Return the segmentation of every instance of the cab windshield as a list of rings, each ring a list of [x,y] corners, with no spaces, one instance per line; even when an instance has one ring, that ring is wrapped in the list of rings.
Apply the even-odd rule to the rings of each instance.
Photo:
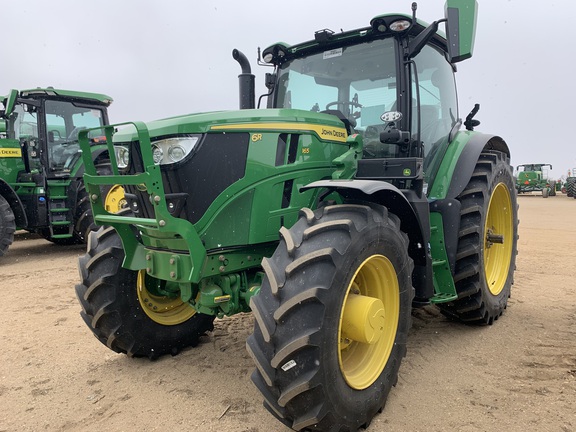
[[[320,111],[332,109],[341,111],[345,116],[351,116],[357,120],[358,127],[365,127],[374,122],[374,113],[378,112],[378,122],[382,123],[379,117],[385,110],[390,110],[396,101],[396,70],[394,48],[394,41],[389,38],[327,51],[287,62],[280,66],[278,95],[276,102],[278,107]]]
[[[91,128],[102,126],[104,121],[102,110],[94,107],[89,107],[78,105],[68,101],[47,100],[45,104],[46,129],[49,171],[54,172],[69,172],[72,165],[80,156],[80,149],[78,141],[78,134],[81,130]]]
[[[279,76],[276,103],[277,108],[289,108],[331,113],[348,120],[355,131],[364,135],[365,149],[377,148],[379,153],[371,157],[395,157],[399,146],[382,146],[378,138],[384,123],[379,117],[385,112],[397,109],[397,90],[395,44],[394,39],[388,38],[340,48],[289,61],[280,66],[278,72]]]
[[[40,113],[42,112],[38,106],[30,104],[20,103],[16,105],[8,120],[7,131],[8,138],[25,141],[31,169],[41,169],[41,158],[46,158],[48,163],[48,174],[60,175],[68,173],[75,162],[81,157],[77,134],[83,129],[98,127],[104,125],[104,118],[103,111],[99,107],[79,105],[69,101],[46,100],[44,105],[45,129],[41,128]]]

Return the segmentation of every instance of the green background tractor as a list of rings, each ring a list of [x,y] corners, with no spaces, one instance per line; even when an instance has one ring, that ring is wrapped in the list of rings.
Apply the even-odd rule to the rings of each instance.
[[[505,311],[512,284],[517,250],[517,200],[509,149],[502,137],[475,132],[477,105],[463,122],[458,114],[453,65],[472,56],[477,2],[449,0],[445,19],[428,25],[416,19],[416,4],[412,14],[387,14],[374,17],[367,27],[345,32],[317,31],[312,40],[296,45],[277,43],[263,50],[261,59],[274,68],[266,77],[267,95],[255,102],[254,77],[245,55],[234,49],[233,56],[240,64],[240,110],[187,115],[148,123],[133,122],[104,128],[114,175],[99,176],[89,154],[88,130],[79,134],[86,167],[85,179],[97,223],[107,226],[91,234],[88,251],[79,261],[81,280],[76,289],[85,322],[99,340],[113,351],[153,359],[197,344],[200,336],[213,328],[214,318],[252,310],[256,323],[246,346],[256,365],[252,380],[263,396],[265,406],[279,421],[296,430],[355,430],[367,426],[384,405],[405,354],[412,308],[435,303],[448,316],[471,324],[490,325]],[[119,213],[106,212],[102,189],[117,184],[124,188],[126,206]],[[446,20],[446,37],[437,29]],[[266,97],[266,109],[256,109]]]
[[[15,229],[22,229],[38,233],[48,240],[58,244],[71,244],[85,241],[89,230],[94,226],[90,204],[82,179],[84,171],[77,135],[79,130],[108,124],[107,108],[113,100],[105,95],[47,88],[37,88],[23,91],[12,90],[8,96],[0,98],[5,108],[0,113],[0,195],[0,257],[4,254],[13,240]],[[111,173],[106,146],[94,136],[91,143],[91,150],[100,172]]]
[[[556,181],[548,178],[548,167],[551,171],[553,165],[549,164],[523,164],[516,167],[517,172],[516,176],[516,187],[518,193],[529,193],[537,191],[542,193],[543,198],[556,195]]]

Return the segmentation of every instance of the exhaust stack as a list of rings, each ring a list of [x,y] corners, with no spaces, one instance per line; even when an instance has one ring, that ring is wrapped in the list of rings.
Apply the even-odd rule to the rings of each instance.
[[[251,69],[249,61],[243,53],[236,49],[234,49],[232,53],[233,57],[241,66],[242,72],[238,77],[239,81],[239,109],[255,109],[255,75],[251,73]]]

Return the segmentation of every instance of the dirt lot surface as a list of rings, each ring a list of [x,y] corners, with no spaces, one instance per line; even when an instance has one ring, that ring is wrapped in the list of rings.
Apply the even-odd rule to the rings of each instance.
[[[283,432],[289,431],[264,410],[259,394],[249,379],[253,366],[244,346],[252,327],[252,315],[243,315],[216,321],[215,331],[207,335],[198,347],[152,362],[113,353],[94,338],[79,316],[80,309],[73,288],[78,279],[77,256],[83,253],[83,247],[66,248],[55,246],[41,239],[19,236],[6,256],[0,260],[0,286],[3,302],[0,317],[0,431],[152,431],[157,430]],[[545,199],[535,196],[520,196],[520,235],[516,277],[508,310],[493,326],[481,328],[470,327],[447,321],[433,306],[417,311],[408,342],[408,353],[402,365],[398,384],[391,393],[384,411],[374,419],[369,431],[576,431],[576,206],[576,200],[562,196]]]

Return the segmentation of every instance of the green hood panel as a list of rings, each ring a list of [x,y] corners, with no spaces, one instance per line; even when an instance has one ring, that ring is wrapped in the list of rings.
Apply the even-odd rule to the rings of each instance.
[[[343,123],[336,117],[332,115],[301,110],[283,109],[254,109],[249,110],[221,111],[195,114],[191,114],[154,121],[147,123],[148,130],[152,139],[160,137],[184,134],[196,134],[237,130],[252,131],[277,129],[279,131],[314,130],[321,139],[332,141],[345,142],[346,134]],[[137,136],[132,126],[115,133],[114,142],[127,142],[135,140]]]

